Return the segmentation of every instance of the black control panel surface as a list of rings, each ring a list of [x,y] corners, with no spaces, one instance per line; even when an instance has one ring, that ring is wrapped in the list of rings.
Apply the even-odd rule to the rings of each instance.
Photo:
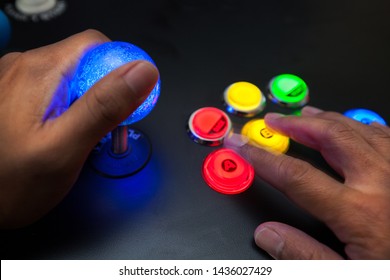
[[[21,15],[12,10],[13,1],[2,1],[0,7],[8,13],[12,28],[12,37],[7,49],[0,52],[23,51],[52,43],[89,28],[100,30],[113,40],[130,42],[147,51],[157,64],[161,74],[161,96],[155,109],[143,120],[134,124],[134,128],[143,131],[152,143],[152,158],[142,171],[126,178],[114,179],[98,175],[87,162],[77,183],[63,202],[39,222],[26,228],[12,231],[1,231],[1,259],[267,259],[271,257],[255,246],[252,233],[260,223],[267,221],[280,221],[299,228],[339,252],[343,252],[343,246],[325,225],[294,205],[280,193],[257,177],[252,187],[239,195],[223,195],[208,187],[201,175],[203,159],[218,147],[207,147],[195,143],[187,136],[186,127],[189,116],[198,108],[210,106],[225,110],[221,97],[227,85],[240,81],[247,81],[256,85],[265,93],[268,82],[276,75],[284,73],[296,74],[305,80],[310,90],[310,105],[333,111],[343,112],[352,108],[364,107],[375,111],[389,121],[388,84],[390,73],[390,2],[386,0],[361,1],[331,0],[326,1],[200,0],[147,0],[141,1],[63,0],[59,11],[34,17]],[[333,173],[318,153],[292,142],[288,154],[305,159],[326,172]],[[270,111],[289,112],[268,100],[265,109],[259,117]],[[248,120],[231,115],[233,124],[242,125]]]

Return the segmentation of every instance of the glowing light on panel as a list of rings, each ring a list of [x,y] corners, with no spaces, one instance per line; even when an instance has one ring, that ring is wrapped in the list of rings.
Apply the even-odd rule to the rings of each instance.
[[[237,82],[227,87],[224,93],[224,99],[226,107],[228,112],[239,116],[252,117],[260,112],[265,108],[266,100],[261,91],[257,86],[248,82]]]
[[[344,115],[348,117],[368,125],[372,123],[373,122],[377,122],[383,125],[387,125],[386,122],[380,115],[373,111],[366,109],[360,108],[358,109],[352,109],[345,112]]]
[[[309,96],[309,90],[307,85],[304,80],[299,77],[295,75],[289,74],[283,74],[275,77],[270,81],[269,86],[269,97],[273,102],[286,107],[295,108],[300,107],[304,105],[308,102]]]

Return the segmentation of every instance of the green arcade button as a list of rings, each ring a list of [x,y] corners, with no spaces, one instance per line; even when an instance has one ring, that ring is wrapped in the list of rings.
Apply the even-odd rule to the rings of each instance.
[[[275,77],[270,81],[268,91],[269,89],[269,97],[273,102],[285,107],[293,108],[297,108],[303,106],[308,102],[309,98],[309,90],[307,85],[304,80],[299,77],[295,75],[289,74],[283,74]]]

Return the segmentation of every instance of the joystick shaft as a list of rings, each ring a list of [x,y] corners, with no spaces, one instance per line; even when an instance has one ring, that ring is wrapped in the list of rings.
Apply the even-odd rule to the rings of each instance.
[[[111,134],[111,150],[113,154],[119,155],[125,153],[128,149],[128,129],[127,125],[123,125],[125,126],[119,126],[112,131]]]

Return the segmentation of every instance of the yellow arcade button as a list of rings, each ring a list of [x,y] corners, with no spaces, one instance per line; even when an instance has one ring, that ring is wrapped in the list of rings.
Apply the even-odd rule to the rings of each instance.
[[[236,82],[227,87],[224,92],[224,99],[227,110],[230,113],[246,117],[252,117],[257,114],[261,112],[264,108],[266,103],[266,98],[258,87],[251,83],[247,82]]]
[[[289,137],[279,134],[268,129],[265,124],[264,119],[256,119],[250,121],[246,123],[242,129],[241,133],[248,138],[250,143],[282,153],[288,152],[289,144]]]

